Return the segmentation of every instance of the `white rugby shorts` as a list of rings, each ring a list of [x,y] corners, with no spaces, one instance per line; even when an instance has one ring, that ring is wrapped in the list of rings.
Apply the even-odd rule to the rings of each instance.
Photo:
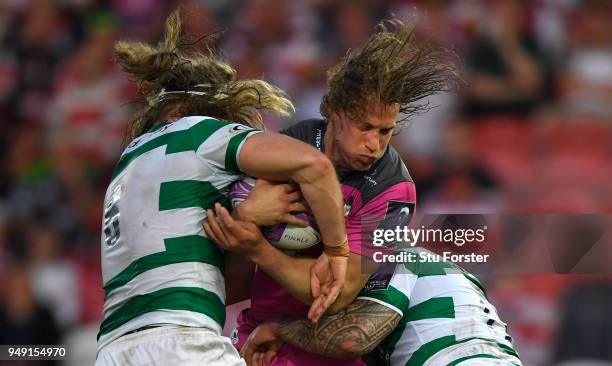
[[[243,366],[247,365],[232,345],[229,338],[218,335],[214,331],[204,328],[172,326],[161,326],[125,335],[115,340],[101,349],[98,353],[95,365],[99,366],[158,365],[162,366],[173,365]]]
[[[424,363],[424,366],[446,366],[450,365],[457,366],[522,366],[521,361],[516,357],[507,353],[500,348],[495,343],[483,340],[475,339],[469,341],[445,348],[432,356]]]

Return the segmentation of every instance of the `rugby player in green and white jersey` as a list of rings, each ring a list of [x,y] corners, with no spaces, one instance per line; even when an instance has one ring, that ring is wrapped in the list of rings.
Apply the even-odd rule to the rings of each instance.
[[[281,91],[261,80],[235,80],[235,70],[212,53],[187,53],[179,40],[181,24],[178,10],[167,19],[165,40],[157,46],[131,42],[118,42],[115,49],[117,62],[129,76],[138,82],[143,95],[142,106],[130,128],[131,141],[121,156],[105,196],[101,251],[105,299],[103,320],[98,337],[97,365],[244,365],[238,353],[221,333],[225,318],[224,256],[206,236],[200,224],[217,201],[228,207],[227,189],[231,183],[248,175],[281,181],[290,179],[299,184],[302,194],[319,222],[325,244],[341,244],[320,257],[318,267],[325,277],[314,269],[311,279],[327,286],[331,283],[339,292],[344,280],[347,258],[341,254],[347,250],[340,188],[333,167],[325,156],[309,145],[282,135],[265,133],[251,127],[261,127],[260,108],[286,115],[294,107]],[[297,219],[287,214],[283,220],[290,222]]]
[[[373,275],[353,303],[336,314],[323,316],[316,327],[306,319],[292,319],[286,318],[262,324],[252,333],[242,352],[249,365],[273,358],[283,342],[317,353],[340,358],[347,358],[368,354],[368,363],[375,365],[408,366],[456,366],[494,365],[515,366],[522,364],[512,345],[512,338],[506,333],[506,324],[500,319],[494,306],[488,301],[486,291],[477,278],[452,263],[446,262],[438,255],[419,247],[403,249],[414,254],[411,261],[395,264]],[[431,255],[428,259],[420,254],[424,251]]]

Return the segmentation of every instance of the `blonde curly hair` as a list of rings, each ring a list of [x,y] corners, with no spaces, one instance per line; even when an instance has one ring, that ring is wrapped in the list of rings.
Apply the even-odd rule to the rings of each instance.
[[[181,41],[181,23],[180,10],[176,9],[166,20],[164,39],[156,46],[138,42],[120,41],[115,44],[115,60],[132,81],[137,82],[140,96],[135,116],[128,126],[127,136],[130,140],[144,133],[160,120],[170,109],[182,116],[193,115],[205,115],[264,129],[260,110],[266,110],[282,116],[289,116],[294,110],[294,106],[282,90],[262,80],[256,79],[236,80],[236,71],[232,66],[225,62],[208,46],[205,52],[196,50],[188,44]],[[214,38],[215,34],[210,34],[207,38]]]

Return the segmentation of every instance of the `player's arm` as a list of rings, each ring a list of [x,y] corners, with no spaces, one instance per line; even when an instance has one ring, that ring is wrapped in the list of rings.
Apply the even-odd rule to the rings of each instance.
[[[322,297],[318,287],[322,285],[326,286],[326,299],[322,307],[328,307],[337,296],[341,289],[346,277],[347,257],[342,255],[349,254],[344,223],[342,196],[334,167],[327,157],[313,147],[302,142],[283,135],[260,132],[235,124],[225,124],[217,121],[218,127],[214,134],[198,145],[196,151],[197,155],[210,169],[226,173],[243,173],[271,180],[292,180],[297,183],[315,218],[318,222],[325,249],[329,256],[322,255],[307,272],[310,276],[308,283],[313,297]],[[195,140],[199,142],[201,136],[197,136]]]
[[[277,322],[264,323],[254,331],[241,351],[241,355],[247,360],[252,359],[252,355],[264,344],[268,342],[279,340],[305,350],[330,357],[343,358],[351,358],[369,353],[388,335],[396,328],[401,318],[401,314],[388,307],[373,301],[358,299],[337,314],[323,316],[316,326],[306,319],[298,319],[284,318]]]
[[[226,252],[224,258],[224,274],[226,294],[225,306],[229,305],[251,298],[251,285],[254,272],[254,264],[244,256],[233,252]]]
[[[334,167],[327,157],[312,146],[284,135],[263,132],[255,130],[243,125],[229,123],[206,118],[202,124],[216,130],[212,135],[202,136],[199,129],[192,134],[196,154],[204,164],[208,166],[214,174],[219,174],[219,179],[234,177],[241,173],[274,181],[283,181],[292,180],[299,185],[303,196],[309,205],[316,220],[318,221],[324,244],[332,247],[344,242],[346,235],[344,221],[342,195]]]
[[[306,319],[284,319],[280,321],[278,331],[282,340],[297,347],[317,353],[334,357],[353,357],[365,354],[373,350],[397,325],[402,316],[388,307],[372,301],[359,299],[355,301],[336,314],[323,316],[316,327]]]
[[[380,265],[370,259],[374,250],[381,250],[381,248],[373,248],[372,234],[375,229],[394,229],[399,225],[407,226],[414,212],[416,193],[414,183],[410,182],[401,182],[390,187],[362,207],[346,221],[347,230],[351,252],[348,259],[346,278],[340,294],[328,311],[336,312],[350,304],[356,297],[367,281],[370,274],[376,271]],[[306,296],[308,283],[304,270],[312,265],[312,259],[300,259],[291,257],[270,245],[262,245],[257,252],[252,253],[251,259],[257,264],[295,297],[309,305],[312,301],[312,296]],[[309,312],[309,318],[315,320],[323,314],[319,312],[315,314]],[[311,309],[324,309],[314,305]]]
[[[272,246],[263,236],[259,227],[252,222],[235,220],[226,209],[217,203],[215,207],[215,212],[207,210],[207,219],[203,222],[203,226],[208,236],[221,248],[239,253],[247,257],[273,278],[293,296],[306,304],[311,304],[313,300],[310,284],[310,269],[314,263],[313,259],[297,258],[291,257]]]
[[[309,269],[309,291],[315,297],[322,300],[318,306],[325,310],[336,299],[346,278],[348,244],[344,220],[342,194],[335,170],[330,160],[315,148],[305,143],[280,134],[259,133],[245,140],[239,153],[238,164],[245,173],[270,180],[292,180],[299,185],[302,194],[318,223],[327,255],[320,256]],[[326,285],[326,296],[321,295],[320,285]]]
[[[327,157],[310,145],[283,135],[268,133],[260,133],[246,139],[240,151],[239,158],[240,169],[246,174],[274,181],[281,181],[292,180],[299,184],[303,197],[308,203],[319,225],[324,244],[334,246],[343,242],[346,237],[344,223],[342,195],[334,167]]]
[[[347,278],[339,297],[327,310],[332,313],[336,312],[345,307],[353,301],[366,283],[370,275],[378,270],[380,263],[375,263],[371,258],[376,251],[392,252],[394,248],[377,247],[373,245],[374,230],[393,230],[397,227],[408,226],[413,215],[416,202],[416,192],[414,183],[405,181],[393,185],[360,208],[358,212],[347,219],[346,223],[351,253],[347,270]],[[319,318],[323,313],[309,314],[311,318]]]
[[[308,305],[312,304],[313,300],[310,289],[309,282],[309,270],[314,263],[314,259],[306,258],[297,258],[289,256],[280,250],[274,247],[266,241],[254,252],[250,255],[250,259],[259,266],[293,296]],[[362,273],[361,260],[361,256],[353,253],[349,255],[345,282],[337,299],[331,306],[330,311],[337,311],[345,307],[352,302],[369,278],[369,274]]]
[[[252,222],[235,220],[227,210],[218,203],[215,206],[215,212],[208,210],[207,215],[208,219],[202,224],[209,238],[222,248],[240,253],[246,256],[289,292],[293,296],[306,304],[313,304],[314,299],[310,284],[310,269],[316,261],[309,258],[297,258],[289,256],[280,250],[272,246],[263,236],[260,229]],[[352,301],[368,279],[368,275],[362,273],[360,263],[360,256],[352,253],[348,257],[348,266],[345,279],[340,296],[341,299],[333,304],[334,308],[344,307]],[[326,307],[322,307],[317,314],[321,316]],[[315,321],[319,317],[309,317]]]
[[[331,312],[336,312],[350,304],[355,298],[369,278],[369,274],[377,270],[377,265],[367,258],[368,252],[365,250],[373,245],[368,239],[375,228],[393,228],[398,221],[407,226],[411,216],[402,216],[405,207],[414,209],[414,201],[416,194],[412,183],[405,182],[397,185],[380,195],[378,200],[373,200],[360,210],[361,214],[353,216],[347,223],[351,248],[352,252],[349,257],[345,281],[340,294],[329,310]],[[228,215],[225,220],[218,212],[226,210],[219,206],[217,214],[221,217],[220,223],[226,226],[217,228],[218,236],[211,232],[209,227],[206,232],[212,237],[217,237],[216,242],[228,242],[224,235],[230,234],[242,248],[244,254],[273,278],[293,296],[306,304],[310,304],[314,301],[310,291],[308,272],[314,261],[310,259],[290,257],[267,242],[257,227],[251,223],[235,221]],[[309,319],[316,321],[322,314],[325,307],[314,306],[310,308],[320,310],[309,314]],[[390,205],[388,201],[395,201],[395,205]],[[211,225],[218,226],[214,220]],[[317,301],[324,301],[319,297]]]

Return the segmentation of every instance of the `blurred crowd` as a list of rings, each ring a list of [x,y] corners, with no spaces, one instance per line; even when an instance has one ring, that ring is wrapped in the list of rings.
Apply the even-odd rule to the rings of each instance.
[[[349,49],[360,46],[381,19],[394,16],[416,22],[418,38],[455,51],[462,79],[456,90],[427,99],[432,110],[411,120],[394,138],[393,144],[401,153],[417,186],[420,212],[443,213],[533,213],[600,214],[612,212],[612,22],[612,3],[605,0],[374,0],[335,1],[315,0],[184,0],[182,4],[186,31],[192,38],[194,48],[207,46],[197,38],[222,30],[216,45],[242,77],[261,77],[285,90],[296,104],[296,115],[288,122],[266,116],[266,124],[272,131],[302,119],[319,116],[319,102],[325,90],[326,72]],[[71,364],[89,363],[95,353],[95,335],[101,316],[102,298],[99,257],[100,232],[103,195],[123,145],[126,125],[132,115],[137,89],[113,63],[113,44],[118,38],[156,42],[163,31],[164,18],[180,2],[148,0],[0,0],[0,211],[0,344],[74,344]],[[612,360],[612,282],[609,277],[556,275],[552,270],[547,274],[485,277],[492,299],[507,322],[525,365],[551,365],[576,360]],[[594,249],[611,241],[605,235],[594,239]],[[612,256],[609,245],[600,252]]]

